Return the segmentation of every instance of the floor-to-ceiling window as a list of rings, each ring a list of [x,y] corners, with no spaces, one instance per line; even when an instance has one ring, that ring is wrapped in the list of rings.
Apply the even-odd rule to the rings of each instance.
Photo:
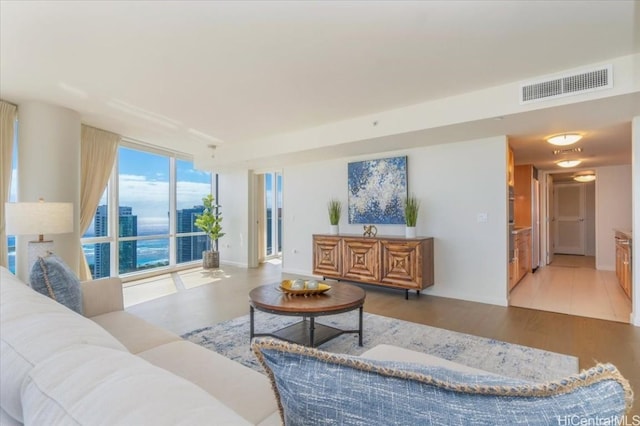
[[[18,129],[17,122],[16,120],[14,130],[14,136],[12,166],[12,171],[11,184],[8,202],[17,202],[17,156],[18,146],[17,142],[18,138]],[[16,256],[16,240],[14,235],[7,235],[8,259],[8,269],[15,274]]]
[[[94,278],[165,269],[180,264],[196,261],[202,258],[202,251],[208,248],[207,236],[192,226],[196,216],[202,211],[202,197],[212,192],[212,173],[195,170],[192,162],[173,153],[127,144],[119,148],[117,160],[110,182],[97,208],[92,224],[83,237],[83,248]]]
[[[191,161],[176,159],[176,216],[175,220],[176,232],[176,264],[184,263],[202,259],[202,252],[210,248],[209,238],[197,229],[194,225],[195,218],[204,211],[202,198],[211,192],[212,185],[212,178],[211,173],[195,170]]]
[[[265,196],[265,230],[266,235],[265,242],[266,243],[265,258],[275,257],[281,254],[282,250],[282,175],[278,172],[266,173],[264,178],[265,186],[264,190]]]

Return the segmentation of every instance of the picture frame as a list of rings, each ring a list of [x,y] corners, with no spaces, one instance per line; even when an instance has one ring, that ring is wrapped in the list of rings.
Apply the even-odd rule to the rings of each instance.
[[[402,156],[348,163],[348,216],[350,224],[405,224],[403,206],[408,193],[407,182],[407,156]]]

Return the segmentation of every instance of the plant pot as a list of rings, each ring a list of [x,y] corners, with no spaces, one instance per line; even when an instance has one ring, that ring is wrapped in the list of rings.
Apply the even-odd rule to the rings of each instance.
[[[202,256],[203,269],[214,269],[219,268],[219,251],[203,251]]]
[[[408,238],[415,238],[416,236],[416,227],[411,227],[407,226],[405,229],[405,237]]]
[[[339,225],[330,225],[329,230],[329,234],[332,235],[338,235],[339,233]]]

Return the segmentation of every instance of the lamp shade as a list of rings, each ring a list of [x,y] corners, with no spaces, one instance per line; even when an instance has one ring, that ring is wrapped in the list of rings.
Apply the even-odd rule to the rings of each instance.
[[[567,134],[562,134],[549,137],[545,140],[551,144],[561,146],[569,145],[578,142],[582,138],[582,134],[575,134],[569,133]]]
[[[29,202],[5,203],[6,231],[8,235],[31,235],[58,234],[69,233],[73,231],[73,203],[47,202]]]
[[[574,180],[580,182],[591,182],[596,180],[596,178],[595,174],[584,174],[582,175],[578,175],[573,177]]]

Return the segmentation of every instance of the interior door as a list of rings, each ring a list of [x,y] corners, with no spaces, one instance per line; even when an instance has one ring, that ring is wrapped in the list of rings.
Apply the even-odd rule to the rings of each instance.
[[[562,254],[585,255],[586,248],[585,227],[585,217],[586,213],[585,196],[585,189],[583,184],[579,183],[563,183],[554,185],[555,217],[556,221],[555,228],[555,254]]]
[[[547,225],[546,242],[546,263],[549,264],[553,261],[555,233],[554,188],[553,175],[547,175],[547,182],[546,188],[547,192],[546,207],[546,221]]]

